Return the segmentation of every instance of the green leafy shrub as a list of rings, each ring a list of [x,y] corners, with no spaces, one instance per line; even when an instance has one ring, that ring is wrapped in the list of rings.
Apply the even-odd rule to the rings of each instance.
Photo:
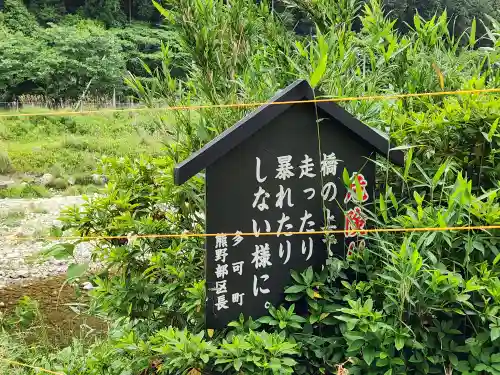
[[[0,189],[0,198],[46,198],[51,196],[51,194],[46,188],[42,186],[25,183],[21,183],[21,184],[10,186],[4,189]]]
[[[0,174],[6,174],[13,171],[13,169],[11,161],[7,152],[5,151],[1,151],[0,154]]]
[[[0,119],[3,143],[7,145],[13,168],[20,173],[40,175],[48,172],[55,176],[90,175],[94,172],[102,156],[133,156],[142,153],[156,155],[161,153],[162,145],[161,141],[166,138],[165,132],[159,131],[151,124],[158,120],[156,113],[140,113],[135,119],[138,125],[134,128],[128,124],[133,117],[125,113],[94,115],[96,116],[77,116],[72,119],[60,116],[29,117],[13,119],[5,118]],[[144,131],[139,125],[145,122],[152,131]]]
[[[67,188],[68,187],[68,183],[66,179],[59,177],[57,178],[56,178],[47,185],[48,187],[53,188],[57,190],[63,190]]]
[[[6,0],[4,4],[4,8],[2,12],[4,15],[2,24],[12,31],[17,32],[22,32],[28,35],[35,33],[39,30],[39,26],[37,22],[35,17],[29,12],[21,0]]]
[[[74,178],[74,183],[77,185],[89,185],[93,183],[92,175],[91,174],[83,173],[78,173],[80,174],[76,174],[72,177]]]

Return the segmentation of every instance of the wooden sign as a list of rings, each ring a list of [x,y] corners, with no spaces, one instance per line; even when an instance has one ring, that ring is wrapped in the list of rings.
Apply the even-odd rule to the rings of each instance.
[[[267,105],[252,113],[176,168],[176,183],[182,183],[201,170],[206,169],[206,232],[218,235],[207,237],[206,244],[206,327],[218,329],[226,327],[228,322],[236,320],[241,313],[256,318],[266,314],[270,305],[276,306],[284,301],[284,289],[291,284],[290,270],[302,271],[310,266],[320,270],[329,254],[344,257],[360,243],[356,240],[368,224],[362,208],[373,201],[375,178],[375,165],[371,161],[377,152],[387,156],[390,145],[386,137],[357,120],[340,107],[332,103],[290,105]],[[297,100],[311,98],[312,90],[306,81],[299,81],[279,93],[271,102]],[[335,236],[335,241],[327,241],[324,235],[310,232],[322,231],[342,228],[343,234]],[[404,162],[401,152],[390,152],[389,159],[400,165]],[[350,187],[346,189],[343,177],[344,168],[349,172]],[[252,233],[242,237],[239,233]]]

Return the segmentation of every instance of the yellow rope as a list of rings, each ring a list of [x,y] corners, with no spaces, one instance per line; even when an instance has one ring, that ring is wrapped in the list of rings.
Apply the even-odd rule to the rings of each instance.
[[[23,363],[7,359],[3,358],[0,357],[0,361],[2,361],[9,364],[14,365],[30,368],[36,370],[47,373],[47,374],[58,375],[66,375],[65,373],[57,372],[56,372],[39,367],[33,366]]]
[[[53,236],[41,236],[39,237],[29,236],[22,237],[12,236],[5,237],[10,240],[29,240],[33,241],[38,240],[50,241],[73,240],[88,240],[86,241],[99,240],[126,239],[137,238],[175,238],[206,237],[213,237],[222,235],[227,236],[263,236],[286,235],[292,235],[343,234],[345,229],[339,229],[335,230],[312,231],[280,232],[262,232],[257,234],[253,232],[239,233],[187,233],[161,234],[135,234],[116,236],[63,236],[59,237]],[[419,232],[433,232],[456,231],[487,230],[500,229],[500,225],[488,225],[486,226],[471,226],[449,227],[433,227],[411,228],[384,228],[362,229],[350,229],[349,232],[361,233],[385,233],[389,232],[396,233]]]
[[[478,89],[468,90],[446,91],[382,95],[365,96],[332,98],[275,102],[262,102],[240,103],[218,104],[201,105],[177,106],[150,108],[109,109],[105,109],[81,111],[59,111],[24,113],[0,114],[0,118],[13,117],[57,116],[71,116],[104,113],[152,111],[157,111],[194,110],[216,108],[238,108],[257,107],[265,105],[286,105],[312,103],[339,102],[360,101],[386,100],[421,97],[430,97],[452,95],[469,95],[485,93],[500,93],[500,88],[493,88],[489,89]]]

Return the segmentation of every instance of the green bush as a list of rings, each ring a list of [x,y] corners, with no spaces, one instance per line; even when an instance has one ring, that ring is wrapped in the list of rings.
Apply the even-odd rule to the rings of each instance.
[[[67,188],[68,187],[68,183],[66,179],[59,177],[57,178],[56,178],[48,184],[48,187],[53,188],[59,190],[63,190]]]
[[[0,198],[46,198],[51,196],[51,193],[47,189],[42,186],[29,184],[30,183],[21,183],[21,184],[8,187],[4,189],[0,189]]]
[[[88,185],[93,184],[93,179],[91,174],[81,173],[77,174],[76,173],[73,177],[76,185]]]
[[[0,151],[0,174],[6,174],[13,171],[13,169],[11,161],[7,152],[3,151]]]
[[[17,172],[41,175],[48,172],[57,177],[79,174],[85,174],[89,175],[94,172],[101,157],[106,156],[137,155],[143,152],[154,154],[161,153],[162,145],[161,140],[166,138],[165,131],[155,128],[153,124],[157,123],[158,115],[154,112],[148,113],[142,112],[135,116],[126,113],[104,114],[89,116],[76,116],[72,119],[60,116],[10,118],[0,118],[0,137],[8,148],[12,166]],[[136,123],[136,127],[132,127],[129,123],[132,118]],[[143,130],[142,124],[147,125],[150,130]]]

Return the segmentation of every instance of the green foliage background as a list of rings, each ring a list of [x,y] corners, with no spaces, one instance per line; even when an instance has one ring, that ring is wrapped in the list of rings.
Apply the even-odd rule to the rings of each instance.
[[[123,99],[127,93],[123,80],[123,76],[127,70],[137,74],[145,72],[139,61],[140,57],[153,67],[161,63],[160,44],[169,39],[169,32],[163,27],[154,23],[153,5],[149,2],[134,2],[135,12],[133,18],[128,19],[122,11],[119,3],[110,1],[87,2],[69,12],[62,1],[33,1],[25,4],[20,0],[6,0],[3,11],[0,11],[0,101],[13,101],[22,94],[40,95],[46,98],[47,102],[53,102],[77,100],[85,93],[87,97],[101,97],[110,99],[114,94]]]
[[[127,70],[146,79],[141,58],[153,69],[161,64],[162,57],[160,49],[161,42],[166,42],[173,48],[179,49],[171,31],[171,25],[162,21],[162,17],[149,0],[90,0],[86,1],[36,0],[5,0],[4,8],[0,13],[0,101],[15,101],[20,95],[27,94],[43,95],[49,102],[57,103],[61,100],[78,100],[82,95],[111,98],[115,93],[120,99],[130,94],[122,78]],[[426,19],[446,9],[450,18],[449,29],[458,36],[462,34],[476,17],[481,34],[485,31],[480,20],[486,20],[485,14],[496,17],[500,8],[497,0],[464,1],[460,0],[427,0],[423,1],[407,0],[401,1],[385,0],[385,11],[395,19],[400,30],[407,31],[416,10]],[[284,17],[283,12],[288,12],[287,29],[301,33],[314,31],[314,23],[321,25],[328,17],[328,11],[307,0],[275,0],[274,9]],[[337,12],[338,22],[344,21],[349,12],[349,1],[341,1],[327,7],[346,10]],[[189,67],[176,60],[182,58],[177,50],[172,63],[176,69],[171,73],[176,76],[183,76]]]

